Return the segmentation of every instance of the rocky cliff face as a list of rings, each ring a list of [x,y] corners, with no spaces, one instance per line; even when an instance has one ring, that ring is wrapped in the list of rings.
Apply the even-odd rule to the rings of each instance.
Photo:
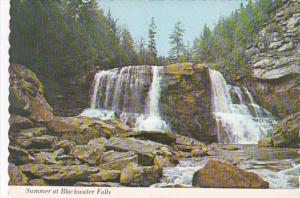
[[[280,119],[281,119],[300,110],[300,105],[300,2],[296,0],[289,1],[286,1],[284,5],[271,14],[272,16],[259,33],[259,37],[258,41],[254,43],[250,43],[246,51],[246,55],[249,59],[248,65],[249,65],[251,71],[249,75],[244,76],[239,80],[236,81],[245,85],[262,105]]]
[[[162,83],[161,108],[161,112],[164,116],[163,117],[172,125],[172,129],[180,134],[196,138],[201,140],[210,142],[217,141],[217,134],[214,133],[215,122],[212,113],[211,94],[212,96],[210,83],[209,68],[202,65],[184,64],[175,64],[164,67],[162,73],[163,79]]]

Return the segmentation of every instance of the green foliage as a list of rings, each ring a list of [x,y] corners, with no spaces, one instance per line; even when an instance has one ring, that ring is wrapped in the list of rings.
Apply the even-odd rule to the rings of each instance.
[[[149,25],[148,37],[148,46],[147,50],[150,57],[153,61],[154,64],[157,64],[157,53],[155,37],[156,33],[156,27],[157,29],[155,22],[154,23],[154,19],[152,16],[150,26]]]
[[[102,69],[107,69],[142,63],[141,59],[134,46],[133,40],[129,32],[118,25],[116,20],[111,16],[110,12],[105,15],[95,0],[11,0],[11,21],[10,26],[11,30],[10,39],[10,62],[24,65],[35,72],[39,77],[45,86],[46,94],[50,102],[56,100],[56,95],[62,95],[67,98],[70,94],[78,93],[78,98],[82,98],[86,104],[87,99],[81,96],[87,89],[79,84],[84,81],[89,72],[95,65]]]
[[[242,74],[246,74],[250,72],[247,62],[249,62],[245,54],[246,49],[248,48],[250,44],[257,43],[258,37],[258,33],[262,28],[265,22],[269,20],[271,15],[275,8],[281,5],[281,1],[261,0],[255,2],[250,0],[246,5],[241,4],[240,9],[232,13],[229,17],[220,19],[213,30],[210,29],[205,25],[201,36],[194,41],[192,55],[194,62],[204,62],[218,65],[218,69],[230,74],[234,78]]]
[[[185,56],[185,47],[183,39],[184,34],[185,30],[183,27],[182,23],[180,21],[175,24],[173,32],[170,34],[169,39],[170,37],[170,42],[171,48],[169,52],[169,60],[173,62],[181,62],[186,60],[183,60]]]

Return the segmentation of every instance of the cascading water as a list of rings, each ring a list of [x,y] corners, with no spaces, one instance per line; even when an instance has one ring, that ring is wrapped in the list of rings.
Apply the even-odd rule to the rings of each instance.
[[[170,129],[167,123],[162,119],[160,115],[159,102],[161,95],[161,90],[160,83],[161,79],[159,75],[159,67],[155,66],[153,66],[153,78],[149,94],[149,100],[150,98],[149,105],[149,113],[150,114],[145,117],[143,115],[138,118],[136,124],[136,128],[141,130],[152,131],[150,130],[158,131],[156,130],[163,131],[170,131]]]
[[[250,144],[257,143],[259,139],[268,135],[271,133],[272,127],[275,121],[269,113],[261,107],[254,103],[251,95],[247,89],[243,88],[244,92],[238,87],[228,85],[220,72],[213,70],[209,70],[210,75],[212,90],[212,101],[215,119],[216,119],[218,131],[218,138],[220,143],[229,143]],[[233,97],[230,95],[235,95],[238,101],[233,102]]]
[[[160,83],[161,79],[159,73],[161,68],[157,66],[128,66],[120,69],[114,69],[106,71],[100,71],[95,75],[93,91],[90,104],[90,109],[85,110],[81,115],[91,117],[99,117],[103,119],[109,119],[115,117],[117,114],[124,123],[129,123],[138,130],[155,131],[170,131],[169,127],[165,121],[160,117],[159,104],[161,93]]]

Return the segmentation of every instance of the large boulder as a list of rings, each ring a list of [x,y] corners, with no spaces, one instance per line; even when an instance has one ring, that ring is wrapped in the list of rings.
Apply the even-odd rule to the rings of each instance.
[[[199,187],[212,188],[269,188],[269,183],[260,178],[257,174],[244,170],[236,166],[230,164],[215,160],[209,160],[203,168],[194,173],[192,182],[193,186]]]
[[[300,147],[300,112],[288,116],[279,122],[274,126],[273,139],[273,145],[276,147]]]
[[[161,177],[162,177],[162,170],[154,166],[147,167],[143,167],[138,165],[134,163],[131,163],[127,165],[127,167],[122,170],[120,178],[120,182],[122,185],[134,187],[146,187],[159,182]]]
[[[210,80],[208,67],[201,65],[197,65],[186,63],[184,64],[179,64],[169,65],[163,68],[162,73],[162,92],[160,105],[161,113],[167,122],[171,124],[173,130],[180,134],[201,140],[210,142],[217,141],[217,135],[214,130],[215,124],[212,113]]]
[[[53,116],[53,108],[49,105],[44,97],[44,88],[43,86],[35,74],[21,65],[11,64],[9,69],[10,77],[10,85],[9,89],[10,93],[9,98],[10,105],[9,110],[11,114],[15,114],[23,116],[35,121],[39,123],[44,123],[51,120]]]

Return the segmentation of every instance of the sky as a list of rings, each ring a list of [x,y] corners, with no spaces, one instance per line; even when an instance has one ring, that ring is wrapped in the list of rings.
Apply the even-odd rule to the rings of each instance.
[[[242,1],[246,4],[247,0],[97,0],[101,7],[106,13],[110,9],[113,16],[118,19],[119,24],[127,27],[135,40],[139,40],[143,37],[147,42],[148,29],[153,16],[157,27],[156,41],[157,45],[157,50],[159,55],[167,56],[170,48],[169,41],[169,35],[173,32],[174,25],[177,21],[181,21],[186,31],[185,32],[184,39],[186,43],[189,41],[191,46],[196,37],[200,35],[205,24],[206,24],[212,29],[219,18],[229,16],[231,12],[239,8]]]

